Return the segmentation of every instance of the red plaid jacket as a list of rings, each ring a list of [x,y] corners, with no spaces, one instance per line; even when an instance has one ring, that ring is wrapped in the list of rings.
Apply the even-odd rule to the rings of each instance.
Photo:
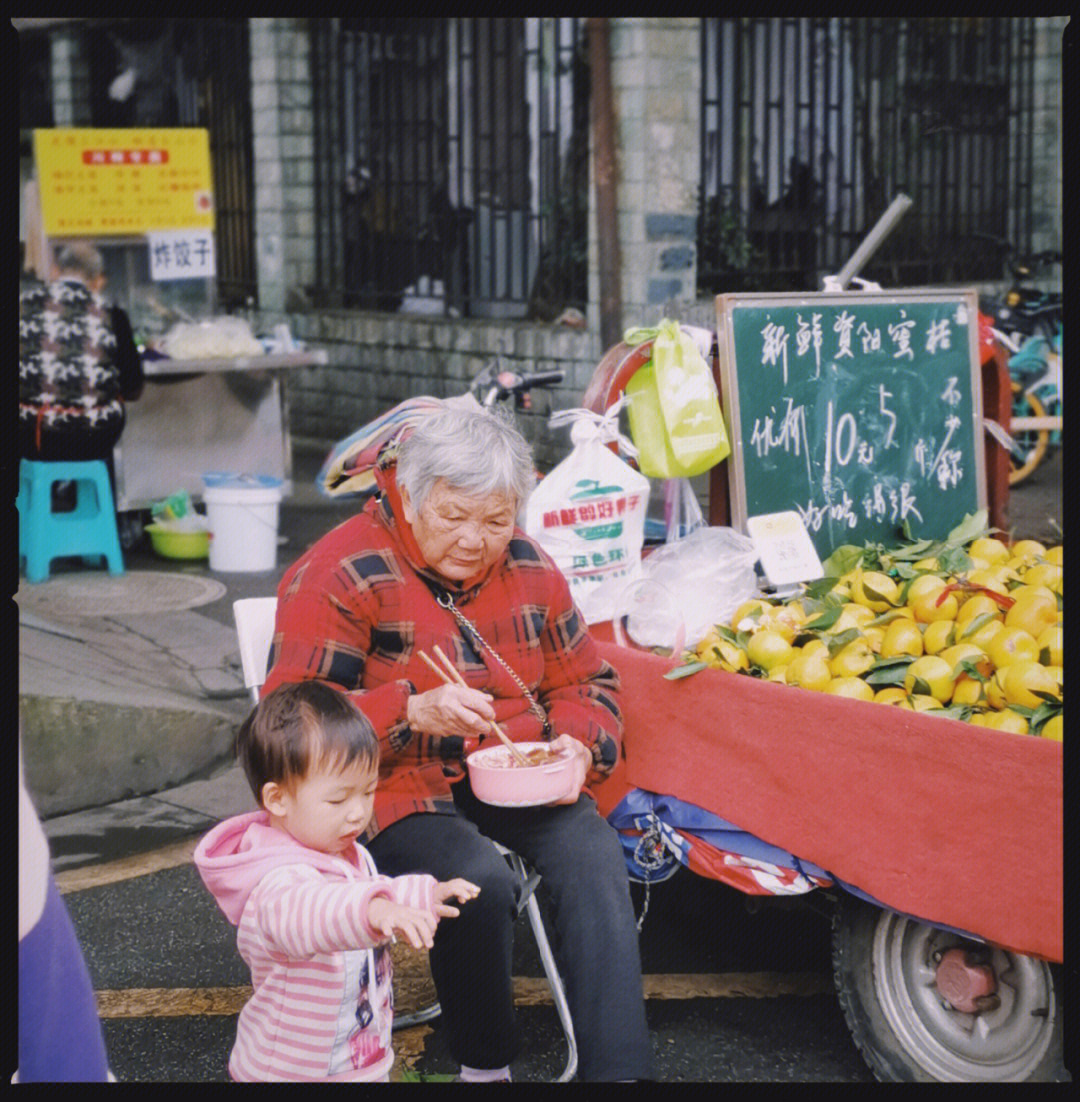
[[[554,734],[571,734],[592,750],[594,766],[587,781],[599,781],[617,765],[622,733],[618,674],[600,655],[572,601],[566,580],[543,549],[517,529],[502,559],[484,576],[455,586],[425,568],[410,528],[402,519],[394,481],[383,477],[383,496],[321,538],[290,567],[281,580],[270,671],[263,692],[283,683],[320,678],[343,688],[374,725],[381,745],[380,779],[367,840],[402,817],[420,811],[452,811],[451,783],[464,775],[463,758],[475,745],[459,736],[420,735],[407,725],[407,696],[437,687],[439,680],[417,655],[439,647],[451,658],[469,685],[491,694],[498,722],[515,742],[541,739],[543,727],[509,674],[460,627],[450,611],[439,606],[425,578],[451,592],[456,605],[521,678],[546,711]]]

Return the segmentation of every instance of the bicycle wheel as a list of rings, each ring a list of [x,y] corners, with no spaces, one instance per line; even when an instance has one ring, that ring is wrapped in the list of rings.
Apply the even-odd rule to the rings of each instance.
[[[1009,486],[1015,485],[1028,477],[1038,466],[1045,456],[1049,441],[1049,431],[1045,429],[1019,431],[1012,434],[1022,454],[1010,454]],[[1033,394],[1024,393],[1022,384],[1013,379],[1012,386],[1013,393],[1012,416],[1017,417],[1045,417],[1046,412],[1042,402]]]

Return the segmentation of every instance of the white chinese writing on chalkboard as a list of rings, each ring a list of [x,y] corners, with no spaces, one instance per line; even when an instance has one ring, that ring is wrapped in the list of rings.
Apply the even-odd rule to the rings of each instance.
[[[854,356],[851,337],[853,328],[861,340],[861,350],[865,355],[882,348],[880,327],[871,327],[861,321],[856,327],[857,317],[844,310],[838,316],[832,329],[839,335],[833,358],[837,360]],[[784,372],[784,383],[788,381],[788,365],[787,354],[788,334],[785,326],[769,322],[761,329],[762,345],[761,365],[768,366],[781,362]],[[821,313],[813,313],[806,319],[800,312],[797,316],[796,345],[796,356],[802,357],[812,350],[816,367],[820,369],[822,344]],[[910,339],[917,322],[908,318],[905,310],[900,308],[898,321],[886,326],[887,334],[893,345],[895,358],[913,359],[915,353]],[[945,318],[932,321],[926,326],[924,351],[931,356],[939,350],[951,348],[952,320]]]
[[[812,501],[798,507],[802,520],[813,531],[819,529],[826,516],[855,528],[857,521],[852,502],[840,484],[834,485],[834,464],[844,468],[854,461],[869,468],[874,460],[874,443],[860,437],[855,416],[851,411],[838,411],[831,400],[826,404],[826,421],[821,485],[827,496],[834,489],[840,493],[840,503],[816,507]],[[806,410],[789,399],[778,423],[771,415],[756,419],[750,442],[760,457],[776,446],[799,456],[807,446]],[[934,478],[942,488],[957,484],[963,476],[962,452],[948,446],[961,421],[956,416],[946,416],[943,421],[944,437],[935,453],[935,441],[919,438],[912,453],[924,478]],[[867,518],[886,517],[898,523],[913,515],[922,519],[917,507],[917,497],[907,481],[897,489],[886,489],[876,481],[860,503]],[[863,355],[882,348],[880,329],[857,321],[857,317],[844,309],[832,326],[837,338],[834,360],[855,357],[850,338],[853,330],[861,337]],[[823,338],[820,313],[796,314],[795,355],[798,359],[812,353],[814,365],[811,381],[820,377]],[[782,365],[784,384],[788,385],[788,335],[784,327],[771,322],[761,329],[762,345],[761,365]],[[912,336],[917,324],[902,308],[896,321],[885,326],[895,358],[914,359]],[[924,347],[927,356],[951,347],[951,321],[947,318],[932,320],[926,327]],[[879,411],[889,425],[881,447],[894,447],[896,414],[887,406],[891,393],[881,384]],[[940,400],[950,409],[962,400],[957,376],[951,376]]]
[[[751,516],[786,510],[796,511],[823,556],[842,539],[881,538],[908,522],[912,530],[944,534],[977,504],[984,491],[977,416],[980,399],[973,324],[977,300],[972,292],[913,292],[867,296],[730,295],[718,299],[727,400],[736,418],[737,455],[735,505]]]

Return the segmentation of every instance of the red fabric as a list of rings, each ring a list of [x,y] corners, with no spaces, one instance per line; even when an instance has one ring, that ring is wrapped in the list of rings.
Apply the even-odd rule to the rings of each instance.
[[[600,651],[622,676],[625,762],[596,793],[602,811],[611,810],[630,786],[673,796],[699,806],[851,883],[894,909],[930,921],[967,930],[1008,949],[1057,961],[1063,960],[1063,759],[1061,743],[975,727],[956,721],[790,687],[712,669],[672,682],[662,677],[674,662],[601,640]]]

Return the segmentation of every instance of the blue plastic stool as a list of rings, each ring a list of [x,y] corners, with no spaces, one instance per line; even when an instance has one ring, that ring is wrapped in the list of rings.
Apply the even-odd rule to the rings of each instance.
[[[17,504],[19,515],[19,562],[25,561],[26,580],[33,583],[44,581],[49,577],[52,560],[62,557],[104,558],[110,574],[119,575],[125,572],[108,469],[104,460],[72,462],[21,460]],[[52,508],[52,485],[62,481],[74,482],[76,493],[76,506],[71,512],[54,512]]]

